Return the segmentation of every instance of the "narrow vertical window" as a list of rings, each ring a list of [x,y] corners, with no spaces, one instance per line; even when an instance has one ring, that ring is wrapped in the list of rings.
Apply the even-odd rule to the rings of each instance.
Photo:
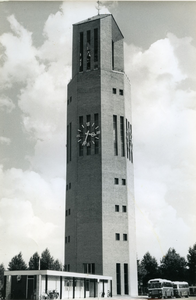
[[[129,156],[128,154],[129,152],[129,143],[128,130],[128,122],[126,118],[126,139],[127,153],[127,160]]]
[[[120,130],[121,144],[121,156],[123,156],[124,158],[125,154],[125,148],[124,133],[124,117],[120,117]]]
[[[69,125],[67,125],[67,164],[69,161]]]
[[[133,164],[133,149],[132,136],[132,126],[130,123],[130,130],[131,134],[130,143],[130,159]]]
[[[119,184],[119,178],[114,178],[114,184],[117,185]]]
[[[127,241],[127,234],[123,234],[123,241]]]
[[[120,235],[121,234],[117,233],[115,235],[116,240],[119,241],[120,239]]]
[[[87,155],[90,155],[91,153],[91,137],[92,136],[88,135],[87,142]],[[90,129],[91,123],[90,125],[91,119],[91,115],[87,115],[86,120],[87,121],[86,124],[87,130],[86,135],[89,131],[90,133]]]
[[[128,153],[127,157],[133,164],[133,151],[132,136],[132,126],[128,121],[127,124],[127,149],[128,147],[127,151]]]
[[[120,263],[117,263],[116,266],[116,276],[117,290],[117,294],[120,295],[121,293],[121,276],[120,267]]]
[[[126,213],[127,211],[127,207],[126,206],[122,206],[122,212]]]
[[[94,29],[94,69],[97,69],[98,67],[98,28]]]
[[[126,179],[122,179],[122,185],[126,185]]]
[[[112,39],[112,70],[114,70],[114,43]]]
[[[91,66],[91,32],[89,29],[87,32],[87,70],[90,70]]]
[[[84,132],[83,127],[83,116],[80,116],[79,119],[79,127],[80,135],[82,138],[84,133],[83,130]],[[79,139],[79,156],[83,156],[83,148],[82,143]]]
[[[127,295],[129,294],[128,283],[128,264],[124,264],[124,294]]]
[[[70,123],[69,129],[70,127],[69,140],[69,159],[71,162],[72,156],[72,123]]]
[[[94,145],[95,149],[94,147],[95,154],[98,154],[99,152],[99,138],[96,134],[95,136],[94,143]],[[98,114],[94,114],[94,122],[95,134],[97,133],[95,132],[99,132],[99,127]]]
[[[79,62],[79,71],[82,72],[83,70],[83,32],[81,32],[80,35],[80,47]]]
[[[117,135],[117,116],[115,115],[113,115],[113,134],[114,150],[114,155],[117,156],[118,154],[118,150]]]
[[[130,153],[131,149],[130,149],[131,135],[130,128],[130,124],[128,121],[128,128],[129,142],[128,140],[129,145],[128,148],[129,146],[128,153],[128,157],[130,161],[130,156],[131,158]]]
[[[119,212],[119,205],[115,205],[115,212]]]

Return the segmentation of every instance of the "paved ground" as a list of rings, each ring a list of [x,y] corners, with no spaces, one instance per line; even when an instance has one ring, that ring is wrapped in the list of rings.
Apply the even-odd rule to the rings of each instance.
[[[101,298],[103,297],[97,298],[86,298],[84,299],[80,298],[77,300],[89,300],[87,299],[92,300],[111,300],[109,299],[118,300],[138,300],[142,299],[140,300],[150,299],[146,296],[139,296],[135,297],[127,296],[114,296],[112,297],[107,297]],[[188,299],[190,300],[196,300],[196,296],[190,296]],[[184,299],[188,300],[186,299],[188,298],[178,298],[181,300],[186,300]],[[176,300],[176,298],[174,298],[172,299]],[[156,300],[158,300],[157,297]],[[66,299],[65,299],[63,300],[68,300]]]

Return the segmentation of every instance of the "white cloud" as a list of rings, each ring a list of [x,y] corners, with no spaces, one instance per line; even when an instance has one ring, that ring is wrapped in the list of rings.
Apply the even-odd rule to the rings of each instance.
[[[0,235],[3,242],[0,247],[2,260],[7,262],[21,250],[24,255],[24,257],[27,262],[32,254],[37,250],[40,254],[47,246],[56,258],[63,259],[63,250],[64,216],[64,191],[65,187],[64,180],[60,178],[46,180],[37,173],[30,171],[23,172],[21,169],[12,169],[5,171],[1,168],[0,173],[0,209],[1,213],[0,218]],[[14,247],[10,247],[10,245],[14,245]]]
[[[4,64],[0,71],[2,75],[1,83],[3,88],[7,87],[11,87],[14,82],[21,82],[25,83],[28,80],[34,78],[45,69],[43,64],[39,64],[36,58],[37,51],[35,47],[33,47],[32,42],[32,36],[31,38],[32,33],[26,30],[23,26],[19,24],[14,15],[7,17],[13,33],[4,33],[0,38],[0,42],[5,50],[3,57],[4,57]]]
[[[0,142],[1,144],[10,145],[11,141],[10,138],[5,137],[1,136],[0,137]]]
[[[180,39],[170,33],[165,39],[159,40],[152,44],[149,49],[145,51],[132,45],[124,47],[127,59],[126,70],[131,81],[132,87],[134,155],[135,167],[135,187],[137,231],[138,255],[140,259],[148,251],[157,258],[161,258],[167,251],[169,247],[173,247],[182,255],[186,256],[188,248],[194,241],[194,229],[196,225],[196,219],[194,215],[195,200],[193,196],[196,192],[195,184],[196,176],[196,165],[192,163],[196,160],[196,142],[193,137],[196,130],[196,108],[195,104],[196,88],[190,85],[190,80],[194,81],[193,66],[195,62],[195,49],[191,43],[192,38],[184,38]],[[191,54],[186,61],[187,53]]]
[[[12,100],[8,97],[4,95],[3,94],[0,98],[0,109],[6,111],[8,113],[10,113],[15,107],[15,105]]]

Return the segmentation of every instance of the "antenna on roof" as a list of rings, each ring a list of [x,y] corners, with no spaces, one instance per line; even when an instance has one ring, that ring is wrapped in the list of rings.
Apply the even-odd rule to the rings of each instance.
[[[100,1],[98,0],[97,3],[98,4],[96,8],[98,11],[98,16],[100,13]]]

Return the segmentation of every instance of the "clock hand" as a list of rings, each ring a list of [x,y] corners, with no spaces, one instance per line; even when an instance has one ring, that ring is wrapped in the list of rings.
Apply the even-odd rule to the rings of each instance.
[[[98,135],[99,133],[100,135],[100,131],[95,132],[97,133],[93,132],[88,134],[93,137],[94,137]]]
[[[82,145],[86,145],[88,136],[89,134],[89,129],[86,134],[85,132],[85,136],[86,135],[84,142],[83,141]]]

